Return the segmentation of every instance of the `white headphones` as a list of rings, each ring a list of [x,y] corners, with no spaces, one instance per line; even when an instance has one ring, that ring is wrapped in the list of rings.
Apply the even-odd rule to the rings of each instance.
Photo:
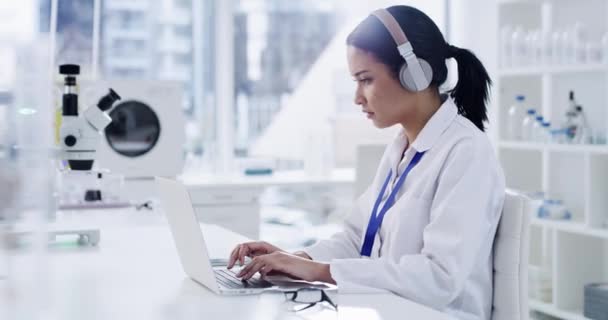
[[[404,32],[399,25],[395,18],[385,9],[379,9],[371,13],[379,19],[389,32],[396,43],[400,55],[405,59],[405,63],[401,67],[399,73],[399,79],[402,86],[406,89],[414,92],[418,92],[424,90],[429,87],[433,77],[433,73],[430,64],[423,59],[417,57],[414,52],[412,46]]]

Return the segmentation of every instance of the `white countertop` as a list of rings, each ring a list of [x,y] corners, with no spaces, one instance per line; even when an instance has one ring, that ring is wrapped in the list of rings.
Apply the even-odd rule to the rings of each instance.
[[[95,215],[112,215],[121,222],[112,224],[101,220],[101,241],[98,248],[85,248],[74,246],[57,246],[43,259],[21,254],[11,259],[12,275],[11,279],[22,284],[22,288],[29,288],[22,292],[30,295],[28,300],[15,300],[19,293],[12,295],[0,295],[0,319],[14,319],[16,310],[27,315],[43,315],[45,319],[79,320],[106,319],[305,319],[403,319],[404,315],[412,319],[450,319],[446,315],[391,294],[338,294],[333,298],[339,305],[338,312],[328,307],[319,306],[300,313],[288,311],[283,294],[269,293],[253,296],[229,297],[218,296],[188,278],[183,272],[168,228],[162,216],[154,212],[129,213],[126,209],[110,213],[99,211]],[[203,227],[211,257],[225,258],[235,244],[246,239],[225,229],[212,225]],[[36,264],[46,261],[47,266],[36,271]],[[0,280],[0,290],[8,284],[8,280]],[[79,225],[72,221],[70,225]]]

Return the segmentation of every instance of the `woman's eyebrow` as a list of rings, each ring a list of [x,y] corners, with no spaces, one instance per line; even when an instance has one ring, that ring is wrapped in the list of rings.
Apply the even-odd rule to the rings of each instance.
[[[369,72],[369,70],[362,70],[357,72],[352,76],[355,77],[356,77],[366,72]]]

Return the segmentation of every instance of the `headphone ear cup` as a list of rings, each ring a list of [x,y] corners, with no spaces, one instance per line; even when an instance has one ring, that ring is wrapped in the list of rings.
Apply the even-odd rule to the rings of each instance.
[[[423,59],[418,58],[418,61],[424,74],[423,82],[425,87],[417,88],[416,84],[412,75],[410,72],[406,63],[403,64],[400,70],[399,76],[401,84],[404,88],[410,91],[417,92],[422,91],[428,88],[433,78],[433,73],[430,64]]]

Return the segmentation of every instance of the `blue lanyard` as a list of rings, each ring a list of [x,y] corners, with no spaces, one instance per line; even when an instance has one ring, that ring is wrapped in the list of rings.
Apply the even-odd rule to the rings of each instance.
[[[391,208],[394,203],[396,195],[401,187],[404,183],[407,176],[412,169],[417,165],[424,154],[424,152],[417,152],[412,159],[403,173],[378,214],[378,209],[392,176],[392,169],[389,173],[383,185],[375,203],[370,218],[361,250],[360,255],[370,257],[376,234],[383,220],[385,213]]]

